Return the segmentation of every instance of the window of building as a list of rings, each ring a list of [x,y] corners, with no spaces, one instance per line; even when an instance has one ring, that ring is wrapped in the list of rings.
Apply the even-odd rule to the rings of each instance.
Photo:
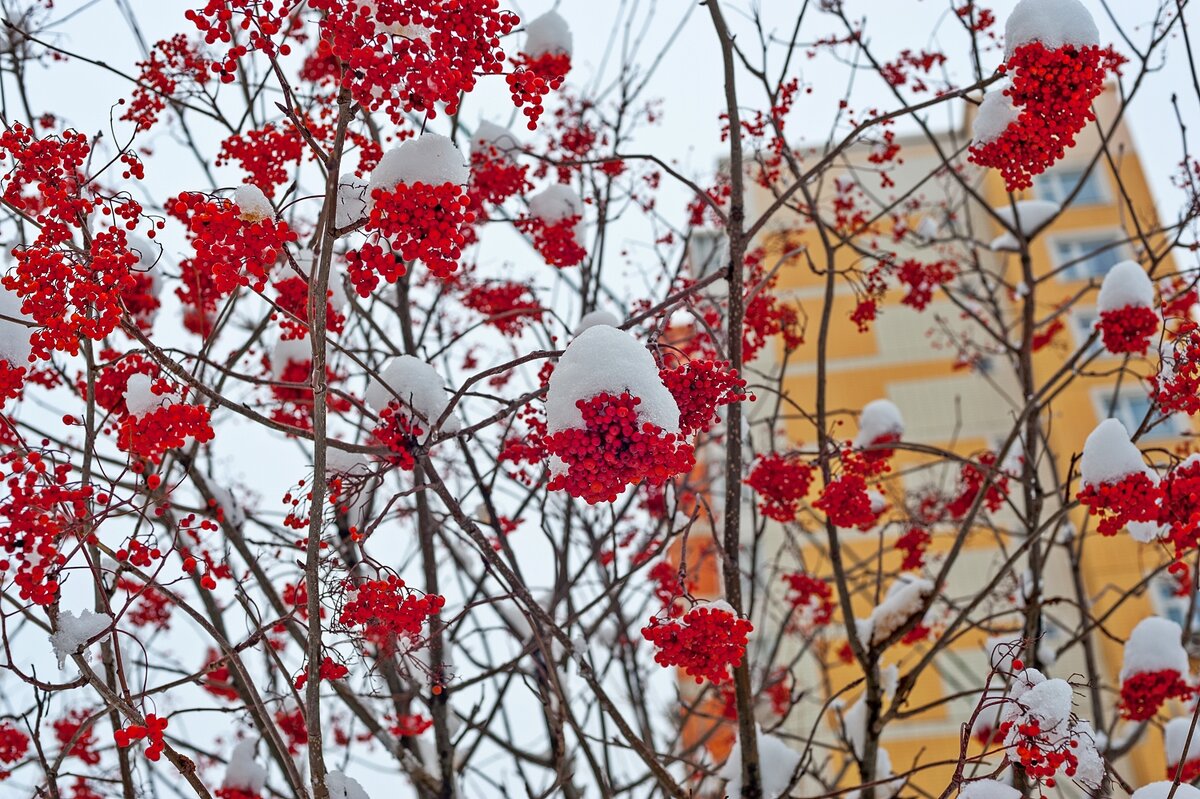
[[[1072,206],[1080,206],[1104,204],[1108,200],[1101,168],[1095,168],[1084,178],[1086,169],[1082,167],[1059,167],[1036,177],[1034,183],[1037,198],[1046,200],[1062,205],[1081,182],[1083,183],[1073,201]]]
[[[724,233],[715,231],[705,231],[697,230],[692,232],[691,236],[688,242],[688,259],[691,276],[696,279],[722,268],[728,257],[728,240]]]
[[[1125,237],[1116,231],[1108,231],[1056,236],[1050,243],[1056,268],[1066,266],[1059,274],[1063,280],[1084,280],[1103,277],[1115,264],[1128,258],[1126,246],[1123,241]]]
[[[1098,417],[1114,418],[1120,421],[1131,435],[1138,429],[1151,409],[1150,397],[1139,386],[1119,390],[1114,400],[1112,389],[1097,389],[1093,398],[1097,406]],[[1142,441],[1177,438],[1188,432],[1190,426],[1186,416],[1174,413],[1142,435]]]
[[[1071,318],[1077,345],[1081,347],[1089,338],[1092,334],[1098,321],[1098,312],[1094,309],[1075,310]],[[1084,351],[1082,360],[1096,356],[1102,356],[1106,353],[1101,337],[1097,336],[1090,346]]]

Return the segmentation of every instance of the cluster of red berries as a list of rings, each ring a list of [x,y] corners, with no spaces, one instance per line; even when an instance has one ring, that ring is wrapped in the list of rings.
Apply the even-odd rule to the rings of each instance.
[[[1162,494],[1158,522],[1167,527],[1167,535],[1174,546],[1177,559],[1200,545],[1200,459],[1192,457],[1171,469],[1159,484]],[[1181,575],[1190,581],[1190,571],[1180,566]]]
[[[1174,781],[1178,775],[1181,784],[1193,783],[1200,779],[1200,758],[1195,758],[1182,763],[1182,770],[1179,764],[1168,764],[1166,771],[1166,779]]]
[[[201,681],[201,686],[209,693],[215,696],[232,700],[238,699],[239,695],[234,685],[232,674],[227,661],[223,658],[217,650],[210,648],[207,653],[204,675]]]
[[[680,618],[664,620],[658,616],[651,617],[647,626],[642,629],[642,636],[657,648],[654,660],[664,667],[679,667],[699,684],[705,680],[718,685],[730,680],[730,670],[741,664],[753,625],[747,620],[736,617],[730,610],[718,606],[703,604],[694,607]]]
[[[513,13],[499,10],[499,0],[457,0],[453,2],[430,2],[426,0],[376,0],[370,8],[340,0],[311,0],[309,5],[320,14],[321,53],[329,53],[342,62],[342,85],[350,89],[355,101],[372,111],[384,110],[396,124],[402,124],[410,112],[435,118],[439,102],[450,116],[456,113],[461,96],[471,91],[479,74],[498,74],[503,70],[504,54],[499,40],[516,28],[519,18]]]
[[[1158,374],[1149,377],[1156,405],[1164,412],[1177,412],[1192,415],[1200,412],[1200,325],[1187,320],[1175,331],[1170,350],[1164,353]]]
[[[1035,781],[1040,780],[1048,787],[1055,786],[1055,777],[1061,769],[1068,778],[1074,777],[1078,767],[1078,758],[1074,750],[1078,748],[1078,742],[1074,739],[1052,741],[1044,734],[1038,719],[1032,718],[1026,722],[1017,724],[1009,730],[1005,740],[1014,739],[1014,745],[1009,749],[1008,758],[1023,769],[1028,777]]]
[[[911,90],[915,92],[928,91],[928,86],[919,74],[931,75],[934,69],[944,64],[948,58],[941,52],[914,51],[904,48],[895,60],[883,64],[880,69],[881,75],[890,86],[901,88],[910,83],[911,74]]]
[[[149,332],[156,314],[161,305],[158,295],[155,275],[148,271],[133,269],[130,274],[130,281],[121,296],[125,309],[133,319],[136,325],[144,332]]]
[[[469,209],[470,201],[463,187],[449,182],[434,186],[417,182],[411,185],[400,183],[392,190],[376,189],[373,195],[374,202],[366,227],[367,232],[376,232],[387,239],[405,261],[421,260],[435,276],[444,280],[450,278],[458,267],[461,251],[466,242],[463,230],[473,221],[473,214]]]
[[[932,299],[933,293],[941,286],[950,282],[958,274],[958,264],[952,260],[941,260],[930,263],[923,263],[914,259],[906,259],[894,268],[894,276],[908,290],[900,302],[919,311],[924,311]]]
[[[282,340],[300,339],[309,334],[308,306],[310,283],[304,275],[290,274],[271,284],[276,293],[275,303],[280,310],[272,315],[279,322],[281,330],[280,336]],[[326,328],[330,333],[341,333],[347,317],[333,306],[332,299],[334,294],[332,290],[327,289]]]
[[[287,56],[291,49],[286,43],[276,46],[271,37],[283,32],[297,0],[208,0],[204,8],[199,10],[190,9],[185,12],[185,18],[192,22],[204,36],[206,44],[212,45],[218,42],[231,45],[222,60],[212,62],[211,70],[220,76],[222,82],[231,83],[235,80],[239,60],[252,52],[262,52],[269,56]],[[239,29],[247,33],[247,43],[234,42],[235,32]]]
[[[794,609],[803,610],[808,616],[808,620],[814,625],[821,626],[829,623],[832,618],[834,607],[831,586],[823,580],[803,572],[782,575],[782,579],[788,586],[788,601]]]
[[[161,373],[159,367],[147,356],[139,352],[134,352],[123,355],[115,350],[103,350],[100,357],[110,362],[101,367],[94,383],[94,395],[97,406],[121,418],[129,414],[124,400],[129,380],[135,374],[147,375],[153,379],[159,378]],[[86,378],[82,374],[76,382],[81,391],[86,391]]]
[[[123,613],[122,619],[135,626],[154,628],[158,630],[168,630],[174,602],[165,593],[125,576],[120,576],[117,581],[117,588],[126,592],[131,602],[137,601]]]
[[[218,300],[234,291],[240,286],[250,286],[261,292],[265,286],[268,272],[286,245],[297,241],[297,236],[284,221],[269,217],[261,218],[249,216],[229,200],[188,191],[167,203],[168,213],[184,222],[195,253],[183,275],[183,286],[176,290],[181,300],[200,309],[214,310]]]
[[[89,722],[93,714],[81,708],[76,708],[62,718],[56,720],[52,723],[57,741],[64,746],[70,744],[70,748],[65,754],[77,758],[86,765],[97,765],[101,759],[100,754],[93,749],[97,743],[94,738],[95,726]]]
[[[127,547],[119,548],[114,554],[117,561],[123,563],[127,562],[137,567],[144,569],[150,567],[154,561],[162,558],[162,551],[156,546],[148,546],[135,538],[131,538]]]
[[[159,760],[164,749],[164,732],[168,724],[167,718],[158,716],[154,714],[148,714],[145,718],[145,725],[130,725],[123,729],[114,730],[114,739],[118,748],[127,748],[135,742],[144,739],[148,741],[145,753],[148,760],[155,761]]]
[[[415,455],[425,431],[412,416],[411,412],[397,401],[391,401],[387,407],[380,412],[378,422],[373,431],[374,438],[392,453],[388,460],[392,465],[404,471],[411,471],[416,465]]]
[[[540,319],[546,313],[530,286],[512,281],[489,280],[470,284],[460,297],[464,306],[485,316],[485,322],[509,337],[519,335],[530,322]]]
[[[678,600],[683,596],[688,595],[699,586],[689,575],[686,579],[686,584],[680,580],[680,569],[668,560],[661,560],[648,570],[647,576],[653,583],[653,594],[663,603],[663,609],[670,617],[675,618],[683,615],[684,609]]]
[[[90,156],[91,149],[86,135],[68,129],[58,136],[37,137],[31,129],[20,123],[14,123],[0,134],[0,162],[11,162],[12,166],[0,181],[3,185],[2,198],[14,208],[34,217],[43,228],[38,240],[48,245],[65,243],[71,239],[69,227],[79,227],[94,208],[96,201],[83,195],[86,178],[82,171]]]
[[[1186,700],[1197,692],[1179,672],[1172,669],[1163,669],[1158,671],[1134,673],[1122,681],[1121,690],[1120,711],[1123,718],[1136,721],[1142,721],[1152,718],[1168,699],[1177,699]]]
[[[387,249],[376,243],[366,243],[356,251],[346,252],[347,272],[352,285],[359,296],[366,298],[379,285],[380,277],[392,285],[407,272],[405,263],[398,253],[393,252],[389,243],[384,241]]]
[[[472,207],[479,213],[485,204],[501,204],[513,196],[524,194],[533,187],[527,178],[528,167],[515,161],[512,154],[500,149],[494,145],[473,148],[470,161],[471,173],[468,192],[472,200]]]
[[[505,77],[515,106],[522,109],[523,114],[528,118],[527,126],[529,130],[536,130],[538,120],[543,112],[543,100],[551,91],[560,89],[571,66],[570,54],[562,52],[546,52],[535,57],[521,52],[513,58],[514,70]]]
[[[932,537],[928,531],[920,527],[912,527],[896,540],[893,546],[904,555],[900,568],[904,570],[915,570],[923,567],[925,554],[932,541]]]
[[[0,456],[0,475],[5,468],[9,474],[6,484],[9,494],[0,504],[0,549],[4,550],[0,562],[0,573],[8,573],[15,566],[14,582],[20,599],[44,606],[52,605],[58,598],[57,572],[67,560],[59,551],[59,540],[80,526],[88,516],[87,502],[92,496],[91,488],[69,487],[72,466],[68,463],[51,464],[37,451],[25,454],[10,452]]]
[[[121,116],[122,120],[135,122],[143,131],[153,127],[169,101],[183,95],[179,86],[184,83],[192,91],[208,83],[210,75],[211,61],[200,53],[198,47],[180,33],[168,39],[158,41],[151,50],[148,59],[137,63],[139,71],[136,87],[127,108]]]
[[[1097,325],[1101,333],[1104,346],[1111,354],[1132,353],[1145,354],[1151,345],[1153,336],[1158,332],[1160,321],[1158,314],[1151,308],[1143,306],[1126,306],[1121,308],[1101,311]]]
[[[855,528],[865,531],[874,526],[878,519],[879,514],[873,503],[865,478],[860,473],[846,472],[826,484],[818,499],[813,502],[814,507],[824,512],[829,522],[835,526],[845,528]]]
[[[25,366],[12,364],[6,359],[0,359],[0,407],[9,400],[16,400],[22,396],[28,370]]]
[[[415,737],[432,727],[433,723],[431,718],[417,714],[404,714],[397,717],[396,722],[389,726],[389,731],[394,735],[400,737]]]
[[[559,268],[563,268],[579,265],[587,257],[587,249],[577,236],[581,215],[572,215],[550,222],[535,216],[524,216],[515,222],[517,228],[531,237],[533,246],[548,264]]]
[[[707,432],[719,419],[718,409],[728,404],[755,399],[745,393],[746,383],[727,361],[701,360],[697,359],[687,361],[673,368],[660,370],[660,376],[679,407],[681,436]]]
[[[958,479],[958,492],[945,508],[951,519],[958,520],[964,518],[974,504],[986,482],[987,486],[982,505],[990,512],[998,511],[1007,497],[1010,476],[1005,472],[997,470],[997,458],[994,452],[986,451],[978,456],[978,462],[967,460],[962,463]]]
[[[360,627],[365,639],[386,652],[393,652],[398,638],[409,639],[408,651],[419,643],[423,625],[440,611],[445,602],[443,597],[433,594],[419,594],[406,586],[403,580],[393,574],[383,579],[365,581],[354,587],[339,616],[339,622],[346,627]]]
[[[258,186],[267,196],[273,196],[277,187],[287,183],[290,178],[290,166],[299,163],[304,153],[304,143],[297,129],[289,123],[282,123],[278,126],[268,122],[264,127],[233,135],[223,141],[215,162],[218,167],[231,162],[237,162],[246,173],[245,182]]]
[[[813,478],[813,467],[796,456],[773,453],[758,456],[745,482],[755,491],[759,498],[759,510],[765,517],[784,523],[794,521],[802,502],[807,494]]]
[[[975,164],[1000,170],[1009,192],[1030,188],[1034,177],[1062,158],[1067,148],[1074,146],[1076,135],[1094,118],[1091,103],[1101,93],[1107,72],[1118,69],[1125,59],[1110,48],[1065,46],[1050,50],[1040,42],[1034,41],[1018,46],[1003,67],[1012,74],[1011,86],[1004,91],[1019,115],[994,141],[971,145],[969,160]]]
[[[1090,514],[1100,517],[1097,529],[1100,534],[1110,536],[1115,535],[1131,522],[1149,523],[1157,521],[1160,511],[1161,490],[1158,482],[1144,472],[1137,472],[1111,482],[1083,486],[1078,495],[1079,501],[1089,509]]]
[[[307,726],[304,717],[302,708],[298,706],[288,708],[280,708],[275,712],[274,717],[277,726],[283,733],[287,740],[288,752],[294,756],[300,752],[300,748],[307,745],[308,741]]]
[[[30,740],[26,734],[10,723],[0,724],[0,763],[9,764],[19,761],[28,751]],[[0,781],[7,777],[7,772],[0,770]]]
[[[552,476],[548,484],[549,490],[566,490],[571,496],[584,499],[590,504],[614,501],[628,486],[644,481],[659,485],[671,477],[688,471],[694,466],[693,447],[679,437],[649,422],[639,424],[637,410],[641,399],[625,392],[616,396],[604,393],[576,403],[583,416],[584,428],[558,431],[545,437],[546,450],[561,459],[566,468]]]
[[[330,656],[325,656],[319,665],[318,676],[321,681],[335,681],[348,676],[349,670],[346,666],[335,661]],[[308,673],[306,669],[302,669],[294,681],[293,685],[296,691],[302,690],[307,682]]]
[[[154,408],[138,416],[128,416],[121,422],[118,434],[118,447],[122,451],[158,464],[167,451],[185,446],[190,438],[199,443],[208,443],[214,436],[209,410],[206,406],[176,403]]]

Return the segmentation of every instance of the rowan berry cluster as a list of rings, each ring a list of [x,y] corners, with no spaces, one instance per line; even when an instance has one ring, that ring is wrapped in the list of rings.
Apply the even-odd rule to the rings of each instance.
[[[486,323],[508,336],[517,336],[532,322],[541,319],[545,311],[530,287],[526,284],[508,281],[490,280],[469,284],[461,296],[461,300],[464,306],[484,316]]]
[[[1018,46],[1003,67],[1012,75],[1011,86],[1003,91],[1020,114],[995,140],[971,145],[969,160],[977,165],[999,169],[1009,192],[1030,188],[1034,177],[1062,158],[1067,148],[1074,146],[1076,136],[1094,117],[1090,106],[1102,90],[1107,73],[1118,70],[1124,59],[1110,48],[1104,49],[1097,46],[1076,47],[1070,44],[1050,50],[1038,40]]]
[[[137,416],[128,416],[121,422],[118,434],[118,446],[122,451],[157,464],[168,450],[182,448],[191,439],[199,443],[208,443],[214,436],[209,410],[206,406],[172,403],[154,408]]]
[[[347,273],[352,285],[359,296],[366,298],[378,287],[381,278],[392,285],[407,272],[404,260],[398,253],[393,252],[389,243],[384,241],[386,248],[377,243],[366,243],[356,251],[346,252]]]
[[[810,625],[823,626],[831,621],[834,608],[832,588],[828,583],[807,573],[798,572],[783,575],[782,579],[788,586],[787,600],[793,608],[803,613]]]
[[[224,140],[215,161],[217,167],[236,161],[246,174],[245,182],[258,186],[267,196],[273,196],[278,187],[288,182],[291,176],[290,167],[300,162],[304,153],[304,143],[297,129],[289,123],[274,124],[269,123],[260,128],[233,135]]]
[[[96,741],[94,737],[96,727],[89,723],[93,714],[83,708],[78,708],[52,723],[57,741],[64,746],[71,746],[65,754],[77,758],[86,765],[95,765],[100,763],[101,758],[99,753],[95,751]]]
[[[295,274],[289,274],[271,283],[276,293],[275,302],[279,310],[271,316],[279,322],[281,340],[301,339],[309,334],[308,304],[310,285],[306,276]],[[344,327],[346,316],[334,307],[332,300],[334,293],[331,289],[327,289],[326,330],[332,333],[340,333]]]
[[[319,666],[318,678],[323,681],[334,681],[348,676],[350,670],[345,666],[335,661],[330,656],[325,656]],[[293,686],[298,692],[306,685],[308,676],[307,669],[303,669],[293,682]]]
[[[514,103],[527,118],[527,126],[529,130],[536,130],[538,121],[544,110],[543,100],[550,92],[561,88],[567,74],[571,67],[571,56],[564,52],[547,52],[536,56],[520,53],[513,58],[514,70],[505,77]]]
[[[515,161],[512,154],[500,149],[493,144],[474,148],[470,158],[471,175],[468,191],[472,201],[472,207],[479,217],[485,204],[501,204],[513,196],[524,194],[533,188],[527,177],[528,167]]]
[[[181,85],[191,92],[208,83],[210,77],[211,61],[199,51],[197,46],[181,33],[155,43],[147,60],[136,63],[139,70],[136,87],[127,108],[121,116],[121,120],[134,122],[143,130],[153,127],[169,101],[183,95]]]
[[[475,219],[464,187],[451,183],[432,185],[417,182],[411,185],[400,183],[392,190],[376,189],[373,195],[374,202],[366,227],[367,232],[377,232],[391,243],[392,248],[406,261],[421,260],[436,277],[445,280],[450,278],[457,268],[466,239],[463,231]]]
[[[990,451],[986,451],[978,456],[978,462],[967,460],[961,464],[958,480],[958,492],[945,508],[951,519],[958,520],[964,518],[974,504],[981,490],[987,485],[982,506],[992,513],[998,511],[1007,497],[1010,475],[998,469],[996,454]]]
[[[1120,711],[1123,718],[1136,721],[1142,721],[1152,718],[1168,699],[1186,700],[1197,692],[1178,671],[1171,669],[1163,669],[1155,671],[1135,673],[1125,678],[1121,685]]]
[[[1160,320],[1158,315],[1151,307],[1130,305],[1120,308],[1101,311],[1097,325],[1101,333],[1104,346],[1111,354],[1130,353],[1145,354],[1150,347],[1153,337],[1159,331]]]
[[[681,436],[707,432],[719,419],[717,409],[729,404],[754,398],[745,393],[746,382],[727,361],[701,360],[697,359],[685,362],[673,368],[660,370],[660,376],[679,407]]]
[[[147,746],[145,752],[147,759],[154,761],[159,760],[164,749],[164,732],[168,724],[167,718],[158,716],[154,714],[147,714],[145,718],[145,725],[130,725],[122,729],[114,729],[114,739],[118,748],[129,748],[135,741],[147,740]]]
[[[583,262],[587,255],[587,250],[578,235],[582,216],[573,214],[551,222],[536,216],[525,216],[516,221],[517,228],[531,237],[534,247],[547,263],[558,268],[564,268],[578,265]]]
[[[499,41],[516,27],[520,19],[513,13],[499,10],[499,0],[459,0],[455,2],[429,2],[425,0],[377,0],[369,7],[337,0],[311,0],[310,6],[323,15],[320,24],[320,53],[329,53],[342,63],[342,85],[350,89],[355,101],[372,111],[385,111],[397,125],[404,123],[409,112],[434,118],[441,103],[450,116],[457,112],[460,97],[473,89],[479,74],[499,74],[503,69],[505,57]]]
[[[769,518],[784,523],[794,521],[801,504],[807,495],[813,478],[813,467],[796,456],[772,453],[759,456],[745,481],[759,496],[759,511]]]
[[[1078,495],[1079,501],[1089,509],[1089,513],[1100,518],[1097,529],[1100,534],[1111,536],[1116,534],[1131,522],[1151,523],[1157,520],[1160,513],[1161,490],[1158,481],[1144,472],[1135,472],[1115,481],[1083,486]]]
[[[624,392],[615,396],[605,393],[575,403],[583,415],[584,428],[561,430],[546,437],[545,444],[549,453],[560,458],[565,468],[552,475],[548,485],[549,490],[562,490],[591,504],[614,501],[626,487],[644,481],[659,485],[671,477],[689,471],[694,464],[693,448],[680,437],[649,422],[639,423],[637,411],[641,399]]]
[[[269,56],[290,54],[290,46],[285,43],[276,46],[271,37],[284,32],[297,0],[209,0],[201,10],[188,9],[184,17],[193,23],[209,45],[220,43],[231,45],[222,59],[211,64],[211,70],[218,75],[223,83],[231,83],[235,80],[239,60],[254,52],[261,52]],[[235,33],[239,30],[246,32],[246,42],[235,41]]]
[[[338,620],[343,626],[360,628],[365,640],[387,653],[394,652],[399,638],[407,642],[404,651],[409,651],[420,642],[422,628],[428,619],[436,615],[444,605],[444,597],[432,594],[419,594],[406,586],[403,580],[393,574],[381,579],[369,580],[352,587]]]
[[[654,661],[665,667],[677,667],[700,684],[706,680],[718,686],[731,678],[730,670],[741,664],[753,625],[747,620],[736,617],[731,611],[719,605],[702,604],[694,607],[678,618],[665,620],[658,616],[651,617],[647,626],[642,629],[642,636],[657,648]]]
[[[411,412],[397,401],[393,401],[380,412],[378,422],[373,431],[374,438],[393,454],[387,460],[393,465],[405,471],[411,471],[416,465],[415,455],[425,431],[412,416]]]
[[[26,734],[12,724],[7,722],[0,725],[0,764],[10,764],[20,761],[29,749],[30,739]],[[0,768],[0,782],[8,776],[8,772]]]

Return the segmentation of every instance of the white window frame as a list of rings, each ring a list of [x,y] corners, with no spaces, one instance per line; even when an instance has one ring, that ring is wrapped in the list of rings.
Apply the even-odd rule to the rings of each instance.
[[[1131,259],[1131,252],[1125,231],[1118,227],[1098,227],[1059,232],[1046,237],[1047,245],[1057,279],[1062,282],[1080,282],[1096,278],[1103,278],[1104,274],[1096,275],[1076,275],[1069,271],[1082,267],[1083,263],[1076,257],[1064,259],[1060,256],[1059,247],[1062,242],[1067,241],[1108,236],[1121,243],[1106,251],[1113,252],[1116,260],[1114,263]],[[1073,263],[1067,271],[1063,269],[1065,263]]]
[[[1086,165],[1073,165],[1069,166],[1061,164],[1034,179],[1034,190],[1038,199],[1048,200],[1061,206],[1087,169]],[[1093,207],[1111,204],[1112,196],[1104,168],[1098,165],[1088,173],[1085,186],[1090,182],[1096,188],[1096,200],[1077,199],[1068,207]],[[1054,192],[1055,197],[1045,191],[1045,183],[1052,180],[1059,191]],[[1072,180],[1065,179],[1066,173],[1073,173]],[[1081,189],[1080,196],[1084,195]]]
[[[1166,419],[1152,428],[1142,437],[1141,441],[1168,441],[1181,438],[1191,430],[1190,419],[1184,414],[1175,413],[1167,415]],[[1121,401],[1138,397],[1149,399],[1141,386],[1122,387],[1118,393],[1118,403],[1111,418],[1116,418],[1125,425],[1130,435],[1134,434],[1142,419],[1121,415]],[[1112,402],[1113,388],[1093,388],[1092,399],[1096,416],[1098,421],[1108,418],[1108,410]]]
[[[1095,325],[1099,320],[1099,313],[1094,307],[1084,309],[1074,309],[1069,315],[1072,331],[1076,341],[1076,349],[1082,348],[1091,335]],[[1093,352],[1099,357],[1111,357],[1105,348],[1101,337],[1097,336],[1090,351],[1084,353],[1085,358]]]

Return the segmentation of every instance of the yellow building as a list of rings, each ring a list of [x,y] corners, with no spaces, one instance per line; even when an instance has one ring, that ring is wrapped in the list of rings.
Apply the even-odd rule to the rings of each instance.
[[[905,292],[892,289],[865,333],[850,318],[862,296],[853,281],[838,277],[826,346],[827,402],[840,441],[855,437],[857,411],[881,397],[893,401],[905,419],[905,441],[969,456],[997,448],[1012,431],[1024,402],[1016,374],[965,315],[961,293],[956,304],[938,290],[922,312],[899,302]],[[1099,124],[1088,127],[1076,147],[1020,198],[1070,204],[1030,245],[1040,330],[1048,340],[1033,356],[1035,386],[1052,382],[1091,335],[1097,288],[1110,266],[1127,258],[1156,263],[1155,278],[1175,272],[1161,238],[1140,236],[1157,228],[1156,210],[1132,140],[1124,124],[1116,124],[1104,148],[1099,132],[1111,129],[1119,101],[1111,90],[1097,101]],[[991,249],[1003,231],[983,206],[1006,210],[1010,199],[998,174],[965,166],[970,193],[941,169],[945,152],[964,163],[971,122],[961,130],[938,136],[934,144],[925,136],[897,137],[903,162],[889,173],[895,186],[881,186],[867,145],[857,146],[819,187],[818,205],[832,215],[833,199],[858,192],[857,207],[873,212],[897,196],[903,213],[884,217],[873,233],[857,237],[870,250],[869,238],[878,237],[901,258],[976,264],[978,299],[1016,322],[1026,293],[1019,256]],[[1087,515],[1075,509],[1044,556],[1044,651],[1049,676],[1069,678],[1090,673],[1082,647],[1072,642],[1083,627],[1077,607],[1080,594],[1105,625],[1087,632],[1111,686],[1121,666],[1123,639],[1140,619],[1153,612],[1183,620],[1187,603],[1171,599],[1166,581],[1152,580],[1133,597],[1121,598],[1166,560],[1160,548],[1136,543],[1126,535],[1071,537],[1069,531],[1087,529]],[[987,631],[974,629],[954,637],[932,667],[923,670],[904,706],[905,713],[887,725],[882,739],[896,775],[922,765],[906,792],[937,796],[947,786],[958,756],[962,724],[971,718],[988,672]],[[1116,416],[1132,431],[1139,426],[1149,407],[1145,389],[1095,343],[1081,365],[1067,369],[1042,420],[1039,477],[1052,495],[1091,431],[1106,416]],[[817,395],[818,324],[824,299],[827,249],[812,226],[798,217],[775,225],[760,238],[768,261],[803,246],[780,271],[779,292],[802,306],[809,322],[805,344],[783,363],[782,345],[751,366],[750,376],[783,373],[783,390],[797,406],[811,412]],[[859,687],[834,695],[862,674],[857,665],[838,665],[837,650],[845,638],[832,628],[828,637],[789,636],[775,663],[796,659],[793,677],[807,692],[780,730],[802,742],[817,728],[814,752],[827,745],[826,776],[845,764],[838,715],[855,702]],[[783,599],[780,573],[798,569],[829,575],[823,529],[802,517],[792,526],[768,524],[758,538],[759,581],[773,598],[758,603],[757,641],[775,641]],[[1001,569],[1013,545],[1017,514],[1002,508],[968,536],[943,595],[953,601],[972,596]],[[889,491],[893,503],[922,490],[953,491],[958,471],[926,453],[900,451]],[[840,533],[846,563],[865,574],[895,575],[900,557],[892,546],[903,530],[884,527],[882,531]],[[1160,732],[1151,726],[1117,769],[1134,786],[1162,777],[1165,769]],[[1185,417],[1168,419],[1141,439],[1141,446],[1177,450],[1191,423]],[[785,412],[787,443],[776,447],[811,451],[817,436],[809,417]],[[983,623],[997,637],[1020,638],[1020,615],[997,605]],[[924,643],[891,647],[882,661],[903,675],[925,653]],[[832,260],[836,269],[851,275],[868,264],[854,246],[840,246]],[[1115,719],[1115,694],[1100,696],[1105,732],[1120,738],[1129,728]],[[936,525],[928,558],[934,561],[955,539],[953,525]],[[856,596],[856,617],[868,614],[886,583]],[[1075,708],[1081,718],[1092,718],[1094,707],[1087,687],[1078,687]],[[747,218],[754,219],[774,198],[757,188]],[[1139,375],[1153,374],[1157,357],[1128,364]],[[761,396],[753,412],[760,423],[775,406]],[[915,231],[894,244],[895,223]],[[760,424],[756,438],[759,452],[769,447]],[[1056,512],[1052,496],[1041,518]],[[1082,566],[1077,578],[1068,547]],[[1014,578],[1009,592],[1021,594]]]

